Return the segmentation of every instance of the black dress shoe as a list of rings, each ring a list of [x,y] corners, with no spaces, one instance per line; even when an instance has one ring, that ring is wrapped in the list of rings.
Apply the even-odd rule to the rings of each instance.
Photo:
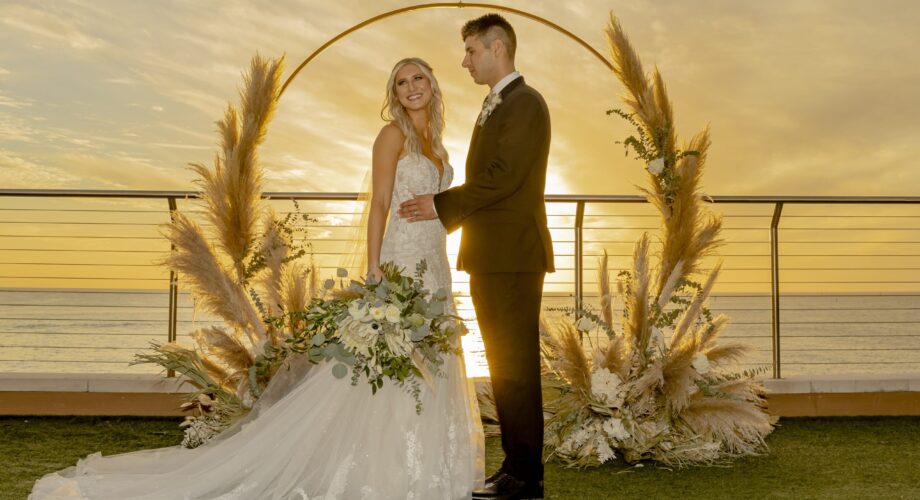
[[[473,499],[482,500],[508,500],[543,499],[543,481],[527,482],[516,478],[502,471],[498,471],[489,478],[482,489],[473,491]]]

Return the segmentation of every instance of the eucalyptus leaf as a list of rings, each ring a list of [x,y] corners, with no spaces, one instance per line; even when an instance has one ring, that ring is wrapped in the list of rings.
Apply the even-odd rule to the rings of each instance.
[[[326,336],[321,333],[316,333],[312,338],[311,342],[313,346],[319,347],[320,346],[326,341]]]
[[[338,268],[336,272],[338,278],[344,278],[348,276],[348,272],[346,269],[342,268]]]
[[[341,379],[347,376],[348,370],[347,365],[339,363],[332,367],[332,373],[336,378]]]

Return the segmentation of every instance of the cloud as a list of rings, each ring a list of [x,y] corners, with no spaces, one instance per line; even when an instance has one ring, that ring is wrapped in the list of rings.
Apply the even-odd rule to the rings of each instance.
[[[920,148],[912,139],[920,134],[920,68],[890,54],[909,54],[916,40],[912,23],[920,7],[900,1],[896,17],[855,0],[819,0],[805,4],[792,0],[763,3],[702,0],[695,2],[621,2],[614,7],[647,66],[657,65],[663,72],[676,107],[679,132],[686,138],[710,123],[714,141],[704,188],[712,194],[902,194],[920,181],[920,170],[910,167]],[[186,161],[209,161],[218,139],[214,123],[230,100],[236,102],[241,73],[252,53],[287,54],[287,74],[315,48],[350,25],[405,3],[346,0],[339,2],[228,2],[217,9],[205,2],[148,3],[74,0],[62,3],[3,6],[0,39],[8,48],[0,78],[7,72],[0,104],[0,145],[38,164],[57,165],[64,154],[86,155],[78,164],[92,172],[87,182],[109,182],[153,189],[188,181]],[[459,64],[460,44],[456,31],[463,21],[481,13],[479,9],[444,9],[413,12],[366,27],[329,48],[307,67],[285,94],[260,155],[268,171],[267,189],[355,191],[369,165],[371,144],[382,123],[377,117],[390,64],[407,55],[420,55],[434,65],[449,109],[445,140],[460,182],[472,124],[486,88],[474,85]],[[573,41],[538,23],[509,14],[519,36],[518,64],[528,81],[545,95],[554,122],[549,192],[632,194],[644,180],[641,165],[625,158],[616,142],[632,131],[603,112],[617,105],[621,88],[608,70]],[[607,55],[602,30],[610,4],[600,0],[530,3],[526,9],[562,25]],[[32,49],[33,44],[63,46],[80,52],[80,58]],[[43,82],[48,67],[67,73],[67,88]],[[120,162],[131,167],[123,175],[109,166]]]
[[[64,170],[59,168],[42,165],[21,157],[9,151],[0,149],[0,175],[4,180],[4,188],[51,188],[72,185],[79,181],[79,177],[73,175]]]
[[[14,98],[7,96],[0,92],[0,107],[4,107],[16,109],[20,109],[30,107],[33,103],[29,100],[22,100]]]
[[[0,15],[5,25],[37,36],[41,39],[49,40],[67,45],[72,49],[80,51],[92,50],[104,47],[105,43],[99,38],[88,35],[81,30],[72,19],[67,19],[50,10],[14,4],[0,7]]]
[[[119,85],[136,85],[140,83],[139,81],[133,78],[127,77],[114,77],[110,78],[106,78],[101,81],[108,83]]]

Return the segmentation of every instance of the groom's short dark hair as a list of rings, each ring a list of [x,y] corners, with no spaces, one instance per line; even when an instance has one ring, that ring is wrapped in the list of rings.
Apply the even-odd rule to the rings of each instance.
[[[509,56],[513,61],[516,48],[516,36],[514,30],[510,24],[505,18],[498,14],[490,13],[475,19],[473,19],[464,24],[461,31],[462,39],[465,40],[470,36],[476,36],[480,38],[484,45],[491,46],[492,41],[496,39],[501,39],[506,48]]]

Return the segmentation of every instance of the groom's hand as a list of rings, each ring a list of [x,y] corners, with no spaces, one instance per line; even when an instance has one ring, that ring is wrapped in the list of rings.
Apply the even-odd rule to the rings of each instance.
[[[398,214],[401,218],[405,218],[412,222],[437,219],[437,215],[434,208],[433,197],[432,193],[423,195],[418,195],[413,198],[402,203],[399,208]]]

